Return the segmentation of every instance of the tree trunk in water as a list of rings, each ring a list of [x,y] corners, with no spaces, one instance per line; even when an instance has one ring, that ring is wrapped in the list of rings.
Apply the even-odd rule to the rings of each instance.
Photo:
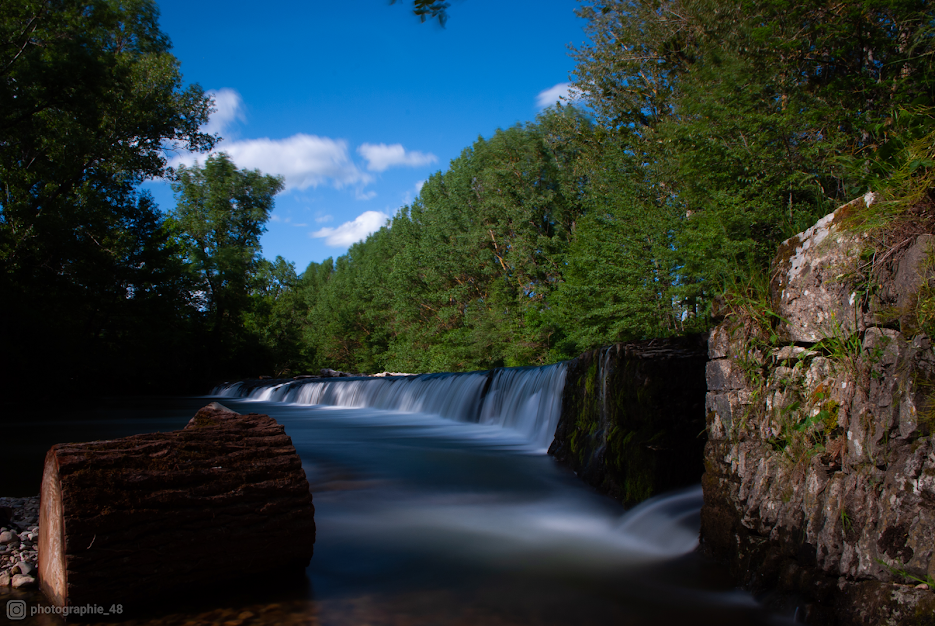
[[[165,597],[162,592],[177,588],[200,589],[209,583],[255,576],[259,572],[297,566],[306,567],[312,555],[315,536],[314,511],[308,482],[291,439],[270,416],[256,414],[240,415],[214,403],[200,410],[182,431],[131,436],[116,440],[54,445],[47,454],[41,490],[39,554],[40,585],[50,601],[59,606],[101,605],[106,612],[112,604],[146,606]]]

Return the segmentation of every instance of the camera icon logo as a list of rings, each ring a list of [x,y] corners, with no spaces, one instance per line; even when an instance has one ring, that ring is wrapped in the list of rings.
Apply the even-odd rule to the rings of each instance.
[[[27,614],[27,606],[25,601],[21,600],[9,600],[6,605],[6,617],[10,620],[24,620]]]

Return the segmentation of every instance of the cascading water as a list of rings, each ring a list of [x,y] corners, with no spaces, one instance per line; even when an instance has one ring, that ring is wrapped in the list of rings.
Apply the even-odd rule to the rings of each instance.
[[[220,606],[233,617],[249,611],[251,623],[273,626],[284,623],[461,624],[465,623],[540,624],[544,626],[663,625],[772,626],[780,624],[696,554],[701,488],[666,494],[627,511],[593,491],[546,455],[528,453],[549,446],[561,410],[567,367],[561,364],[540,368],[506,368],[485,372],[386,378],[345,378],[280,382],[254,388],[252,383],[230,385],[213,390],[232,411],[268,413],[285,429],[301,459],[315,501],[316,549],[304,581],[280,590],[281,579],[268,577],[276,596],[264,598],[240,587]],[[45,451],[56,442],[115,438],[137,433],[181,429],[207,398],[158,398],[159,407],[130,398],[92,411],[66,413],[57,405],[43,416],[31,411],[7,423],[0,441],[0,456],[17,468],[35,458],[36,468],[23,494],[38,491]],[[595,388],[606,411],[614,400],[614,380],[607,376],[607,352]],[[218,621],[219,607],[207,614],[185,614],[180,621]]]
[[[519,433],[538,449],[546,449],[551,443],[560,414],[566,367],[563,363],[543,367],[505,368],[479,372],[427,374],[414,376],[375,378],[345,378],[307,381],[301,380],[249,388],[239,382],[214,388],[213,395],[304,405],[323,405],[434,414],[452,420],[498,426],[511,429]]]

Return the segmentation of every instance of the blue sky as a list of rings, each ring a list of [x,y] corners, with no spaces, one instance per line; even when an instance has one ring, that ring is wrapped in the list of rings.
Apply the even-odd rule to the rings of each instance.
[[[488,138],[498,129],[531,120],[564,89],[574,66],[567,46],[584,44],[583,21],[574,15],[577,0],[453,0],[444,30],[436,23],[420,23],[405,0],[390,5],[387,0],[226,2],[210,0],[159,0],[161,28],[171,39],[186,82],[196,82],[214,95],[217,109],[210,126],[224,138],[217,148],[228,152],[239,167],[285,176],[287,189],[280,194],[262,242],[264,257],[284,256],[301,273],[309,262],[342,255],[350,245],[378,227],[416,196],[423,180],[443,169],[480,136]],[[146,185],[164,211],[175,205],[169,184],[155,181]],[[175,162],[192,162],[189,155],[177,155]]]

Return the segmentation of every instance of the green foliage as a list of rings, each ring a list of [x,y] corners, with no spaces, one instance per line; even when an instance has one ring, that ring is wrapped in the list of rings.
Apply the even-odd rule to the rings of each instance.
[[[183,89],[178,62],[169,52],[168,38],[158,29],[156,4],[143,0],[8,0],[0,12],[0,292],[2,324],[7,330],[1,351],[16,358],[4,359],[0,378],[25,391],[40,371],[63,371],[62,389],[73,389],[108,371],[114,385],[121,381],[137,389],[151,388],[186,371],[188,360],[179,348],[189,342],[186,314],[189,289],[173,244],[153,199],[136,188],[144,179],[164,175],[166,145],[204,151],[215,141],[197,129],[207,121],[211,102],[196,84]]]
[[[278,378],[304,368],[305,360],[300,348],[301,336],[301,312],[303,308],[300,303],[299,281],[293,264],[279,256],[272,262],[260,258],[248,289],[251,301],[248,309],[243,312],[243,327],[247,334],[252,335],[268,353],[273,365],[273,374]]]
[[[831,335],[823,339],[815,345],[814,349],[823,353],[842,368],[856,378],[862,368],[863,346],[860,332],[849,333],[838,323],[834,322],[832,326],[832,331]],[[890,340],[886,337],[881,337],[881,345],[872,353],[867,355],[870,363],[878,361],[885,346]]]
[[[412,13],[418,17],[422,23],[431,20],[437,19],[440,25],[444,27],[448,18],[447,9],[450,8],[450,3],[442,0],[413,0]],[[390,4],[395,4],[397,0],[390,0]]]
[[[564,133],[565,123],[588,131],[589,125],[575,110],[549,111],[535,123],[498,131],[490,140],[480,139],[450,164],[448,171],[431,176],[416,200],[393,216],[392,224],[352,247],[309,297],[305,341],[320,366],[343,367],[356,371],[393,370],[410,372],[477,369],[506,365],[544,364],[555,360],[555,348],[565,340],[561,317],[555,312],[551,297],[563,279],[564,259],[575,221],[582,215],[582,190],[585,183],[578,167],[580,147]]]
[[[910,573],[905,569],[895,566],[890,565],[881,559],[877,558],[875,561],[889,571],[893,576],[917,583],[928,585],[929,589],[935,589],[935,578],[928,574],[920,577]]]
[[[212,105],[198,85],[185,88],[152,0],[8,0],[0,16],[0,288],[4,325],[20,330],[3,347],[23,358],[22,371],[47,368],[45,354],[59,354],[56,362],[91,377],[108,363],[151,386],[160,378],[191,376],[197,357],[211,354],[219,374],[269,368],[281,374],[326,366],[360,372],[455,370],[550,363],[604,344],[705,330],[714,300],[725,294],[753,352],[777,343],[764,278],[777,245],[844,201],[872,189],[883,199],[859,217],[863,226],[932,220],[935,124],[932,5],[924,0],[822,1],[611,0],[581,4],[590,42],[574,52],[582,108],[555,105],[535,120],[480,139],[427,181],[416,201],[398,211],[391,223],[335,260],[310,265],[300,277],[285,259],[262,260],[258,240],[282,181],[254,172],[241,172],[223,154],[175,174],[179,204],[166,221],[138,183],[166,174],[166,148],[208,151],[217,139],[200,132]],[[831,410],[790,421],[786,441],[830,424]],[[915,306],[914,324],[933,327],[933,288],[925,284]],[[412,7],[419,19],[445,21],[449,2],[415,0]],[[846,360],[854,353],[852,338],[828,339],[823,349]]]
[[[869,178],[855,159],[885,161],[911,138],[923,136],[907,121],[900,131],[891,119],[902,109],[932,105],[932,8],[924,1],[829,4],[818,0],[801,3],[767,0],[752,2],[643,2],[621,0],[585,4],[579,14],[588,19],[591,43],[577,50],[577,86],[598,122],[602,152],[612,144],[621,156],[617,161],[630,181],[631,194],[671,204],[684,214],[672,229],[671,263],[677,270],[675,293],[702,302],[750,272],[764,272],[780,241],[808,226],[836,206],[867,189]],[[928,162],[904,151],[899,161],[917,169]]]
[[[243,339],[244,315],[250,306],[250,287],[259,269],[263,270],[268,281],[260,289],[260,300],[265,290],[281,295],[290,282],[289,269],[280,258],[275,265],[261,262],[259,240],[273,207],[274,197],[284,186],[283,179],[253,171],[238,170],[225,153],[209,156],[204,166],[178,167],[173,185],[178,204],[170,214],[169,224],[178,240],[182,257],[192,277],[199,310],[204,311],[208,329],[212,336],[215,350],[222,354],[236,351]],[[267,328],[262,334],[276,334],[275,329]]]
[[[32,2],[13,0],[4,3],[0,24],[0,185],[4,191],[1,198],[0,257],[9,272],[33,263],[62,267],[93,239],[106,237],[112,212],[128,211],[135,200],[134,186],[146,178],[163,175],[165,166],[164,146],[175,144],[195,151],[210,148],[214,139],[197,131],[208,118],[210,101],[196,84],[183,90],[177,61],[169,52],[168,38],[158,30],[158,12],[153,2],[51,0]]]

